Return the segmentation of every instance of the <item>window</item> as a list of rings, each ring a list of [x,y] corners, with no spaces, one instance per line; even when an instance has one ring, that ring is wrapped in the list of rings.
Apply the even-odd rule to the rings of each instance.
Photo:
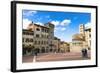
[[[24,33],[27,35],[29,35],[29,33],[27,32]]]
[[[35,30],[40,31],[40,29],[38,28]]]
[[[48,49],[50,47],[45,47]]]
[[[24,38],[22,40],[24,43]]]
[[[41,44],[43,44],[43,41],[41,41]]]
[[[39,34],[36,34],[36,38],[39,38]]]
[[[32,33],[31,31],[30,35],[34,35],[33,31]]]
[[[52,41],[49,42],[52,44]]]
[[[42,32],[44,32],[44,28],[42,28]]]
[[[47,43],[48,45],[48,40]]]
[[[38,41],[38,44],[40,44],[40,41]]]
[[[34,35],[34,32],[23,32],[24,35]]]
[[[25,47],[25,44],[22,44],[23,48]]]
[[[44,35],[42,33],[41,37],[44,38]]]
[[[25,33],[24,31],[23,34],[27,35],[26,31]]]
[[[29,37],[28,39],[27,37],[25,42],[29,42]]]
[[[48,32],[48,29],[46,28],[42,28],[42,32]]]
[[[46,32],[47,32],[46,28],[45,31]]]
[[[25,34],[24,30],[23,33],[24,34]]]
[[[33,42],[33,39],[30,39],[30,42]]]
[[[26,38],[25,42],[33,42],[33,40],[34,39]]]
[[[74,47],[76,44],[77,43],[73,43]]]
[[[37,44],[37,41],[35,41],[35,44]]]
[[[45,46],[45,42],[44,40],[44,44]]]
[[[89,34],[89,38],[91,38],[91,34]]]
[[[44,38],[46,38],[46,35],[44,35]]]
[[[48,28],[47,30],[47,34],[49,32]]]
[[[47,37],[48,38],[49,38],[48,34]]]
[[[47,44],[47,41],[44,41],[44,45]]]

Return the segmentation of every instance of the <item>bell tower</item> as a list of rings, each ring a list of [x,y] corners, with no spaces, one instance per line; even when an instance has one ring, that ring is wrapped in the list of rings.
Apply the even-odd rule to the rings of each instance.
[[[84,32],[85,28],[84,24],[80,24],[79,29],[79,33],[84,35],[85,34],[85,30]]]

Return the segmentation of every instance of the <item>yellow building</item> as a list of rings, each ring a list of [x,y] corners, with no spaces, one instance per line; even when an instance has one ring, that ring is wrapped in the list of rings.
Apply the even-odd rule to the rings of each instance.
[[[83,49],[83,45],[85,41],[84,36],[81,34],[76,34],[72,36],[71,51],[72,52],[78,52],[82,50]]]
[[[53,41],[54,43],[54,25],[50,23],[48,23],[44,25],[34,24],[33,22],[30,24],[29,25],[27,28],[27,32],[28,31],[34,32],[34,34],[35,35],[31,36],[34,41],[31,43],[34,44],[34,47],[33,50],[34,48],[33,52],[36,51],[38,53],[42,53],[53,52],[55,48]],[[23,40],[25,37],[29,38],[31,37],[27,37],[31,35],[29,35],[25,36],[23,36]],[[22,44],[27,45],[25,43]],[[28,44],[30,43],[25,42]],[[23,35],[25,35],[24,32]],[[23,31],[25,32],[24,29]]]
[[[62,41],[61,43],[60,41],[60,52],[65,53],[66,52],[70,52],[70,44],[66,42]]]
[[[34,47],[34,42],[33,44],[34,38],[33,40],[34,35],[34,31],[32,31],[24,29],[23,32],[22,38],[23,44],[22,42],[23,50],[23,55],[31,55],[33,51]]]
[[[86,30],[85,28],[85,38],[87,45],[86,45],[89,51],[91,48],[91,28],[87,28]]]
[[[59,52],[60,46],[60,39],[59,39],[56,37],[54,37],[53,44],[54,45],[53,49],[54,47],[53,52],[57,52],[55,53]]]
[[[88,49],[89,51],[91,44],[91,28],[87,29],[85,28],[84,24],[81,24],[79,27],[79,33],[78,34],[74,34],[72,37],[72,43],[70,44],[71,50],[71,52],[79,52],[84,48]]]

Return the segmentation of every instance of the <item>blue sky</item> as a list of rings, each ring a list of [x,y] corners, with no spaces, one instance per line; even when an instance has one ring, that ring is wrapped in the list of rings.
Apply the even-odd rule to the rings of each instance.
[[[80,24],[84,24],[86,26],[90,25],[91,21],[91,14],[89,13],[84,13],[80,12],[82,13],[76,12],[60,12],[48,11],[44,11],[30,10],[23,10],[23,27],[25,30],[29,23],[31,23],[33,20],[33,23],[38,23],[36,24],[44,25],[46,23],[50,22],[54,24],[55,26],[55,28],[54,35],[62,40],[62,41],[71,42],[72,38],[72,34],[73,35],[77,33],[79,33],[79,26]]]

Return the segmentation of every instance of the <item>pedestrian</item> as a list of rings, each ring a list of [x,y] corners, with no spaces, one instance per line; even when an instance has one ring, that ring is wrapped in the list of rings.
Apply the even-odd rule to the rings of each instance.
[[[37,50],[35,53],[35,56],[37,56]]]
[[[82,54],[83,59],[85,56],[85,50],[84,48],[81,50]]]
[[[84,49],[84,55],[86,59],[88,56],[87,49]]]
[[[88,49],[84,48],[82,50],[82,56],[83,58],[87,58],[88,56],[87,50]]]

